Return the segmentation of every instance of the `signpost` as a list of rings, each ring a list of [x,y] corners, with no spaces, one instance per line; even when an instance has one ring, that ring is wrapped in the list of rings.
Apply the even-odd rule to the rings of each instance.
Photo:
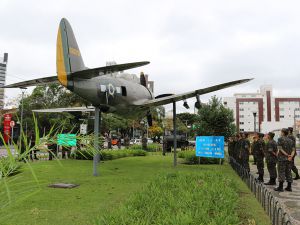
[[[87,133],[87,124],[80,124],[80,134],[86,135]]]
[[[201,157],[218,158],[223,159],[224,157],[224,136],[197,136],[196,139],[196,156]]]

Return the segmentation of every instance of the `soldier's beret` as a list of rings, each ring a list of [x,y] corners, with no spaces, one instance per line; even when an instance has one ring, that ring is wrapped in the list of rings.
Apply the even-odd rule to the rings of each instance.
[[[288,127],[288,130],[291,132],[293,132],[293,127]]]
[[[260,133],[258,134],[259,138],[263,138],[264,136],[264,134],[262,133]]]
[[[288,133],[288,129],[284,128],[280,131],[283,132],[286,136]]]
[[[269,132],[268,135],[273,139],[275,135],[275,133],[271,132]]]

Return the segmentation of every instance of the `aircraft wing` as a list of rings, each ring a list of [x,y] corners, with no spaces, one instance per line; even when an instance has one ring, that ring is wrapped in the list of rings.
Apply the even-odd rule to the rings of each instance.
[[[164,97],[150,100],[143,102],[138,103],[135,105],[139,105],[143,107],[155,107],[183,100],[193,97],[197,95],[201,95],[205,94],[219,90],[233,86],[248,82],[249,81],[253,79],[241,79],[243,80],[238,80],[217,85],[209,87],[188,92],[181,94],[177,94]]]
[[[71,73],[68,75],[72,78],[88,79],[102,75],[109,73],[117,72],[121,71],[138,67],[149,64],[151,62],[145,61],[141,61],[143,62],[135,62],[131,63],[119,64],[108,66],[89,69],[87,67],[87,69]],[[25,88],[31,86],[43,85],[53,83],[59,83],[57,76],[50,76],[52,77],[47,77],[20,82],[8,85],[6,85],[0,88]]]
[[[51,77],[47,77],[36,79],[30,80],[21,82],[8,85],[6,85],[0,88],[25,88],[30,86],[34,86],[47,84],[54,83],[59,83],[57,76],[49,76]]]
[[[54,113],[71,112],[84,112],[95,111],[95,108],[91,106],[87,106],[89,107],[78,107],[62,108],[45,109],[40,109],[32,110],[33,112],[50,113]]]
[[[145,61],[141,61],[143,62],[135,62],[131,63],[119,64],[108,66],[95,68],[83,70],[71,73],[70,77],[73,78],[88,79],[102,75],[110,73],[122,71],[146,65],[150,63],[151,62]]]

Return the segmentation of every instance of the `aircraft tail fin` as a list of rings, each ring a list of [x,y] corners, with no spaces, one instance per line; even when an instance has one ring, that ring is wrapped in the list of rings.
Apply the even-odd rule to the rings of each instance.
[[[69,74],[86,69],[77,43],[72,29],[70,24],[64,17],[60,22],[57,38],[57,54],[56,59],[57,73],[58,79],[62,85],[67,87],[72,85],[69,79]]]

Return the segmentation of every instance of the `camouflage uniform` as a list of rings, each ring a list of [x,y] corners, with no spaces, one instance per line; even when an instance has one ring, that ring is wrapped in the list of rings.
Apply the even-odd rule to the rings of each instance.
[[[249,161],[250,147],[250,143],[248,139],[247,138],[243,138],[241,141],[240,152],[240,158],[241,164],[249,173],[250,171]]]
[[[256,156],[257,164],[257,168],[259,176],[258,180],[263,181],[264,171],[264,154],[265,144],[261,137],[255,143],[253,147],[255,158]]]
[[[296,140],[294,136],[292,135],[294,134],[289,134],[288,137],[293,143],[293,148],[295,149],[295,153],[292,160],[291,164],[292,164],[291,170],[296,174],[296,178],[299,178],[299,175],[298,170],[295,164],[295,158],[297,154],[296,149]]]
[[[236,161],[239,162],[239,158],[238,160],[239,154],[240,144],[240,140],[236,140],[235,143],[233,152],[233,156]]]
[[[280,149],[281,149],[287,153],[289,155],[292,153],[293,145],[292,141],[286,136],[284,136],[278,139],[278,147],[279,151],[278,154],[278,181],[280,182],[284,182],[285,180],[290,183],[292,183],[292,176],[291,172],[292,162],[290,161],[288,161],[288,157],[281,152]]]
[[[254,147],[257,140],[253,140],[253,142],[251,144],[251,153],[253,156],[254,161],[254,165],[256,165],[256,155]]]
[[[272,179],[276,180],[277,176],[276,166],[277,160],[277,155],[276,157],[277,151],[277,145],[276,141],[272,140],[271,140],[267,143],[266,147],[265,152],[266,161],[268,170],[270,175],[270,179]]]
[[[233,139],[231,138],[229,138],[228,145],[228,153],[230,157],[233,157],[234,144],[235,144]]]

